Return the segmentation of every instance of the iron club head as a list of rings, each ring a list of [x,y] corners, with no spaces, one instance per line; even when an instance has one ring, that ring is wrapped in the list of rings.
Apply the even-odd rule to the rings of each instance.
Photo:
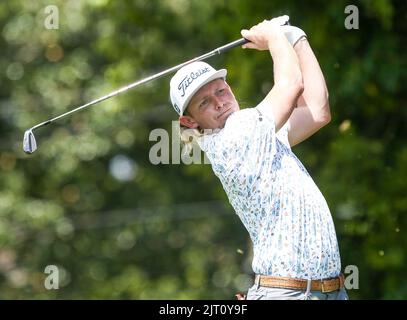
[[[37,147],[36,141],[34,135],[31,129],[25,131],[23,142],[23,149],[25,153],[31,154],[36,151]]]

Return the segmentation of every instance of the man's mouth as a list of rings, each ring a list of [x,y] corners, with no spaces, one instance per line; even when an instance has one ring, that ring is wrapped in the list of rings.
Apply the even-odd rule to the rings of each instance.
[[[228,109],[221,113],[217,118],[218,119],[222,117],[224,115],[229,111],[230,111],[231,108],[228,108]]]

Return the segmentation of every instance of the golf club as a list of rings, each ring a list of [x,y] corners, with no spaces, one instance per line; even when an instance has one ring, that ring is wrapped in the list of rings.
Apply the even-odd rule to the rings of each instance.
[[[207,53],[170,68],[138,81],[123,87],[117,90],[74,109],[70,111],[36,125],[29,129],[25,131],[23,142],[23,148],[24,152],[31,154],[36,151],[37,145],[35,137],[33,131],[41,127],[45,126],[54,122],[64,117],[74,113],[80,110],[96,104],[103,101],[127,91],[128,90],[136,87],[143,84],[162,77],[168,74],[176,71],[186,65],[193,62],[198,61],[204,60],[217,54],[220,54],[235,47],[240,46],[250,41],[246,39],[242,38],[235,41],[229,43],[223,46],[217,48]]]
[[[74,109],[56,117],[36,125],[25,131],[23,142],[23,148],[24,152],[31,154],[37,150],[37,143],[33,131],[39,128],[52,123],[64,117],[74,113],[80,110],[96,104],[103,101],[127,91],[128,90],[143,84],[162,77],[168,74],[176,71],[190,63],[207,59],[217,54],[220,54],[238,46],[240,46],[249,42],[250,41],[244,38],[239,39],[217,48],[207,53],[170,68],[138,81],[123,87],[117,90]],[[289,21],[285,21],[284,25],[290,25]]]

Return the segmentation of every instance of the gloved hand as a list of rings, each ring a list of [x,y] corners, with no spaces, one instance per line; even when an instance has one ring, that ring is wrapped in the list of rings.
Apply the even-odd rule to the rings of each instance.
[[[289,19],[289,15],[285,15],[274,18],[270,20],[265,20],[262,22],[255,25],[248,30],[246,29],[241,30],[241,35],[246,39],[250,41],[241,47],[260,50],[268,50],[268,44],[269,38],[278,33],[282,34],[283,32],[282,26],[288,23]]]
[[[282,15],[284,16],[280,16],[272,19],[270,21],[277,24],[278,25],[282,26],[288,24],[289,24],[289,19],[290,19],[288,15]],[[266,21],[265,19],[264,21]]]
[[[287,38],[287,39],[293,47],[301,38],[306,37],[307,37],[304,31],[301,29],[297,27],[289,25],[283,25],[282,28]]]

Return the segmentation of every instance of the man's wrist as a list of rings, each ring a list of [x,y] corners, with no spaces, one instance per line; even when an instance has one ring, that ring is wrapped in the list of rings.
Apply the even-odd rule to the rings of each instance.
[[[278,30],[280,31],[275,31],[268,36],[267,43],[269,51],[274,51],[280,47],[282,43],[286,42],[287,40],[287,38],[284,33],[284,30]]]
[[[288,40],[292,46],[295,46],[299,40],[307,37],[307,36],[303,30],[297,27],[288,25],[290,26],[283,26],[284,33]]]
[[[307,41],[307,38],[306,37],[302,37],[293,45],[295,46],[293,46],[296,51],[301,49]]]

